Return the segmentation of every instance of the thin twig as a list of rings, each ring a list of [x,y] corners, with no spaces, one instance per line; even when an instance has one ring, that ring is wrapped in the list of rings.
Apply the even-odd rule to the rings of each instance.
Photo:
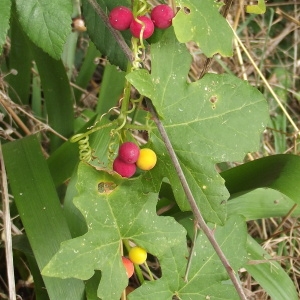
[[[18,125],[23,130],[26,135],[31,135],[31,132],[19,117],[6,102],[5,100],[7,100],[6,95],[0,91],[0,102],[4,107],[10,115]]]
[[[87,0],[90,4],[95,10],[96,12],[102,20],[108,29],[114,37],[128,59],[129,61],[133,61],[133,57],[132,52],[128,45],[126,43],[122,35],[110,25],[109,21],[107,16],[103,10],[95,0]]]
[[[215,238],[212,230],[207,226],[197,205],[189,186],[181,167],[175,152],[170,141],[166,131],[162,123],[159,119],[154,107],[151,101],[147,99],[146,101],[150,112],[163,140],[169,154],[186,196],[196,221],[207,237],[221,261],[227,272],[238,294],[242,300],[246,300],[247,299],[242,287],[235,274],[227,259]]]
[[[284,215],[284,217],[280,223],[277,227],[272,234],[271,238],[275,236],[273,235],[279,234],[277,233],[281,230],[280,229],[287,220],[291,215],[297,207],[298,205],[296,202],[289,211],[285,217]]]
[[[7,269],[8,285],[9,299],[14,300],[16,299],[15,281],[14,272],[13,257],[12,246],[11,223],[9,203],[9,197],[8,192],[7,179],[4,162],[2,151],[1,142],[0,145],[0,162],[2,178],[3,206],[4,220],[4,233],[5,239],[4,241],[5,245],[6,261]]]

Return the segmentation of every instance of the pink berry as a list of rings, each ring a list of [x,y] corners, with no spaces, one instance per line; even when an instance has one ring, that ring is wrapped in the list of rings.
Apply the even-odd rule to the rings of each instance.
[[[151,19],[146,16],[141,16],[137,18],[137,19],[144,23],[144,27],[143,36],[141,36],[145,39],[149,38],[153,33],[154,31],[154,25]],[[143,27],[143,25],[139,23],[134,19],[131,24],[130,26],[130,30],[133,36],[138,38],[140,37],[140,33]]]
[[[133,15],[131,10],[129,8],[122,6],[118,6],[111,10],[110,14],[109,15],[109,21],[111,25],[114,29],[122,31],[123,30],[125,30],[129,28],[131,23],[133,19]]]
[[[126,273],[129,279],[133,274],[134,272],[134,266],[132,262],[127,258],[126,257],[122,257],[122,261],[125,268],[126,269]]]
[[[156,28],[165,29],[171,26],[173,17],[174,17],[174,13],[171,7],[167,5],[162,4],[155,7],[153,9],[151,13],[151,18]]]
[[[126,163],[130,164],[134,163],[138,160],[139,154],[140,151],[138,146],[135,143],[131,142],[126,142],[122,144],[119,149],[119,153],[118,157]]]
[[[135,174],[136,170],[136,165],[134,164],[130,164],[126,163],[123,161],[118,157],[114,160],[113,165],[113,170],[123,177],[129,178],[133,176]]]

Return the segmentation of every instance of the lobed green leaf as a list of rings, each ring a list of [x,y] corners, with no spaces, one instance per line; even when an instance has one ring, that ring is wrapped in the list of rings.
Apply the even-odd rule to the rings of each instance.
[[[186,250],[182,244],[173,247],[160,258],[163,277],[155,282],[146,282],[139,288],[129,295],[129,299],[135,300],[136,299],[172,299],[172,295],[182,300],[211,299],[226,299],[231,300],[239,298],[232,284],[227,283],[228,275],[206,236],[200,230],[195,243],[195,248],[192,254],[192,262],[187,282],[183,280],[186,264],[184,257]],[[247,235],[246,225],[242,216],[234,216],[227,221],[223,227],[217,226],[214,231],[216,239],[230,262],[234,270],[238,270],[239,267],[247,261],[246,243]],[[190,219],[190,223],[194,222]]]
[[[185,230],[170,217],[158,217],[156,213],[157,194],[153,193],[144,194],[142,187],[143,183],[138,179],[128,180],[116,175],[112,175],[104,171],[99,171],[86,163],[80,163],[78,169],[78,177],[77,184],[78,194],[74,201],[75,206],[80,210],[87,223],[88,232],[82,236],[62,243],[61,248],[44,269],[42,275],[65,278],[73,277],[85,280],[91,278],[96,270],[101,270],[102,275],[97,295],[102,299],[119,299],[122,291],[129,283],[121,261],[120,244],[123,239],[130,239],[153,255],[161,256],[171,247],[179,243],[185,244]]]
[[[233,52],[232,47],[233,34],[231,28],[223,17],[219,12],[219,8],[223,3],[212,0],[177,0],[180,8],[173,20],[174,31],[180,43],[184,43],[192,41],[196,43],[207,57],[211,57],[215,54],[218,53],[224,56],[232,56]]]
[[[224,185],[224,179],[216,172],[215,164],[224,161],[241,161],[247,152],[255,151],[258,147],[260,134],[268,121],[268,109],[267,104],[262,94],[248,83],[233,76],[224,74],[220,75],[208,74],[196,82],[188,83],[187,76],[191,61],[191,57],[185,45],[178,43],[172,30],[168,30],[160,42],[151,46],[151,74],[145,71],[135,71],[127,75],[127,79],[137,88],[139,92],[152,100],[167,132],[198,205],[206,220],[218,224],[223,223],[226,215],[224,203],[229,195]],[[163,143],[157,130],[152,130],[151,135],[152,146],[158,155],[158,163],[151,173],[144,176],[152,180],[149,189],[160,183],[163,177],[168,177],[173,187],[177,202],[182,210],[190,210],[176,174]]]

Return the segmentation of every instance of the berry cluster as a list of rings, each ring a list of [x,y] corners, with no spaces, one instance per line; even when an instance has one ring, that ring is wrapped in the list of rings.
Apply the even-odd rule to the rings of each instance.
[[[109,14],[109,21],[111,25],[114,29],[122,31],[123,30],[129,29],[134,37],[140,38],[140,34],[143,28],[144,28],[142,37],[145,39],[149,38],[153,33],[155,28],[165,29],[171,26],[174,13],[170,6],[164,4],[155,6],[153,9],[149,17],[145,15],[136,17],[138,19],[134,19],[132,12],[129,8],[122,6],[115,7]]]
[[[113,170],[115,171],[123,177],[131,178],[136,172],[136,167],[142,170],[149,170],[153,168],[157,161],[156,153],[152,150],[147,148],[140,149],[135,143],[131,142],[124,142],[119,148],[118,155],[113,163]]]
[[[129,252],[129,259],[123,256],[122,259],[123,264],[126,270],[126,273],[129,279],[133,274],[134,272],[134,265],[132,264],[136,264],[140,265],[144,263],[146,261],[147,257],[147,253],[145,249],[136,246],[136,247],[131,248]]]

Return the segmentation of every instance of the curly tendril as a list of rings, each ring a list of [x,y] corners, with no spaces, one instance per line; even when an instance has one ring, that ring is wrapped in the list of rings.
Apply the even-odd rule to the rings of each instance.
[[[89,134],[88,136],[85,132],[84,134],[77,134],[73,136],[69,141],[73,143],[78,142],[79,148],[79,157],[81,161],[84,161],[89,162],[92,158],[92,150],[89,144]]]
[[[145,27],[145,23],[141,21],[136,17],[145,15],[149,10],[150,12],[150,7],[146,0],[139,0],[137,4],[137,6],[133,11],[134,18],[136,22],[142,25],[142,30],[141,30],[139,39],[133,37],[131,41],[132,43],[132,49],[134,57],[133,56],[132,69],[133,70],[141,68],[141,63],[143,59],[141,58],[143,55],[143,49],[145,48],[143,40],[143,35]]]
[[[79,157],[81,161],[89,162],[93,158],[92,153],[93,151],[89,143],[89,135],[95,132],[104,128],[112,126],[116,124],[116,122],[112,122],[98,127],[94,127],[88,131],[84,133],[77,134],[70,138],[70,143],[74,143],[78,142],[79,148]]]

